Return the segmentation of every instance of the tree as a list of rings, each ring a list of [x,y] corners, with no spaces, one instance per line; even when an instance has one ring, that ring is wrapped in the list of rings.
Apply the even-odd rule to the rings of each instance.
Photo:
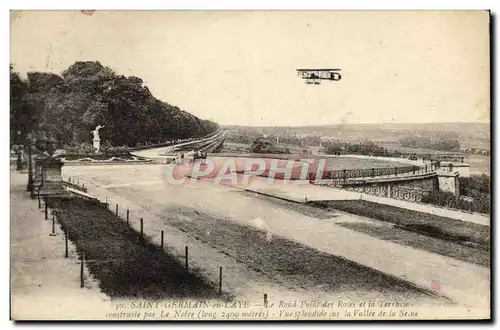
[[[122,145],[134,146],[148,142],[152,143],[174,138],[200,137],[215,131],[220,127],[214,122],[200,119],[183,110],[155,98],[139,77],[118,75],[109,68],[102,65],[98,62],[76,62],[59,76],[53,73],[35,72],[28,73],[28,82],[23,82],[11,66],[11,133],[20,127],[31,129],[35,127],[49,129],[53,132],[61,145],[78,145],[84,142],[90,142],[90,130],[100,123],[107,127],[101,131],[101,137],[116,146]]]
[[[18,73],[13,70],[13,66],[10,64],[10,137],[11,143],[15,144],[19,144],[21,136],[18,135],[18,133],[24,130],[27,126],[29,122],[29,113],[26,112],[27,108],[25,104],[25,100],[24,97],[27,92],[28,87],[26,82],[22,80]]]

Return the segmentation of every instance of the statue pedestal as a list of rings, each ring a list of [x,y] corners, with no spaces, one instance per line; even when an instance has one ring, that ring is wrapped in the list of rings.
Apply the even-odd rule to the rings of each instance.
[[[62,180],[61,169],[64,164],[61,160],[52,157],[48,157],[44,159],[40,159],[36,166],[40,168],[41,176],[41,184],[35,178],[35,193],[37,194],[39,188],[40,197],[65,197],[70,195],[64,187]]]
[[[446,192],[450,192],[458,198],[460,195],[460,186],[459,179],[460,173],[457,171],[450,171],[446,169],[441,169],[437,172],[438,180],[439,190]]]
[[[98,139],[93,139],[93,146],[96,150],[96,153],[98,153],[100,149],[100,141],[102,140]]]

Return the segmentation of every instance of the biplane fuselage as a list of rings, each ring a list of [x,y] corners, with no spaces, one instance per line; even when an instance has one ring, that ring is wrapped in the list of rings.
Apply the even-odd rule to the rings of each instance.
[[[307,81],[312,81],[327,80],[336,81],[341,80],[341,78],[340,69],[297,69],[297,72],[299,76]]]

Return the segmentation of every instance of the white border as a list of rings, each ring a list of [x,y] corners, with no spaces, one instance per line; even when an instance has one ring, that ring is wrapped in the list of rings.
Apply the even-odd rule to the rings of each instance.
[[[312,0],[302,1],[281,1],[259,0],[233,1],[195,1],[191,0],[177,1],[148,1],[150,0],[105,2],[101,0],[75,1],[19,1],[1,1],[1,22],[2,36],[6,36],[1,54],[5,79],[1,80],[1,98],[4,104],[1,114],[4,118],[0,121],[6,126],[8,125],[8,103],[9,97],[7,77],[8,73],[7,65],[10,60],[9,41],[10,9],[35,9],[42,10],[55,9],[59,10],[86,9],[117,9],[140,10],[156,10],[160,9],[189,10],[201,9],[218,10],[269,9],[278,10],[322,10],[326,9],[347,10],[484,10],[491,9],[493,13],[499,13],[500,0],[445,1],[431,0],[409,1],[369,1],[353,0],[340,2]],[[10,245],[9,238],[9,185],[9,170],[7,168],[1,172],[2,192],[2,222],[4,226],[2,231],[4,248],[2,250],[4,265],[1,269],[2,298],[2,321],[9,320],[10,316],[10,295],[8,283],[10,283],[9,268],[8,262]],[[8,136],[9,130],[5,127],[3,131],[5,138],[2,143],[1,153],[5,158],[9,151]],[[345,323],[327,324],[334,327],[360,327],[359,323],[352,325]],[[275,327],[279,324],[265,324],[254,323],[250,326],[269,327]],[[194,326],[191,324],[165,324],[159,326]],[[419,327],[433,328],[438,325],[420,324]],[[106,325],[100,325],[92,324],[93,327],[105,329]],[[493,93],[499,96],[498,83]],[[495,237],[498,237],[498,226],[495,226]],[[7,322],[7,328],[13,327],[13,322]],[[438,324],[442,326],[456,326],[453,324]],[[370,326],[384,326],[384,324],[370,324]],[[404,324],[393,324],[399,328]],[[495,180],[495,190],[497,187],[498,180]],[[81,328],[84,324],[73,325]],[[494,59],[498,61],[498,51]],[[492,219],[497,219],[495,211]],[[497,70],[491,73],[496,77]],[[296,324],[300,326],[308,326],[305,324]],[[495,156],[499,149],[495,148]],[[496,140],[496,134],[491,138]],[[240,326],[237,322],[234,326]],[[493,262],[497,262],[497,257]]]
[[[326,9],[345,10],[474,10],[494,9],[499,6],[492,0],[476,0],[468,1],[458,0],[454,1],[436,0],[404,1],[384,1],[354,0],[339,2],[320,0],[295,1],[291,0],[258,0],[218,1],[189,0],[179,1],[150,1],[152,0],[106,2],[97,0],[79,1],[68,1],[52,0],[46,1],[21,0],[12,2],[8,9],[40,9],[44,10],[53,9],[63,10],[86,9],[123,9],[130,10],[135,9],[156,10],[165,9],[176,10],[184,9],[231,10],[246,10],[250,9],[257,10],[267,10],[271,9],[282,10],[322,10]]]

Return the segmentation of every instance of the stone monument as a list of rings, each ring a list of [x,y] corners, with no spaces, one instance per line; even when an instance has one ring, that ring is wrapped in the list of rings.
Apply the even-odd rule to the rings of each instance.
[[[95,149],[97,154],[99,152],[100,148],[100,141],[99,130],[105,127],[106,126],[97,125],[94,130],[90,132],[93,134],[93,146]]]
[[[37,142],[38,149],[44,153],[35,158],[35,171],[34,188],[40,197],[66,197],[70,195],[65,189],[62,181],[61,168],[64,164],[60,159],[54,156],[56,141],[51,134],[48,140],[43,133],[43,136]]]

